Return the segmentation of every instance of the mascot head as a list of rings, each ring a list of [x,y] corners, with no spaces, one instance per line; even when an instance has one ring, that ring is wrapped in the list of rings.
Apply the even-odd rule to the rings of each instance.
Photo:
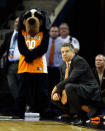
[[[38,8],[31,8],[27,10],[26,10],[22,13],[20,18],[19,29],[21,30],[23,29],[32,36],[33,35],[34,35],[39,32],[42,31],[50,30],[49,29],[49,25],[50,21],[48,16],[44,11],[40,11],[42,10]]]

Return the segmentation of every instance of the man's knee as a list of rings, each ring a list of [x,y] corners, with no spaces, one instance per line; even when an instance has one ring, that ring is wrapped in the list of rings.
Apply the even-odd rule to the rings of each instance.
[[[63,89],[62,94],[61,102],[64,106],[67,102],[67,95],[65,90],[64,91]]]
[[[66,94],[69,94],[74,91],[73,84],[66,84],[65,87]]]

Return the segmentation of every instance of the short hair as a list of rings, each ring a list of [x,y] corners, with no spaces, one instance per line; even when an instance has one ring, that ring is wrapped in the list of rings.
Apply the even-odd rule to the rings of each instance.
[[[66,22],[62,22],[59,26],[59,29],[61,25],[65,25],[69,28],[67,29],[70,29],[68,24]]]
[[[53,28],[57,28],[58,30],[59,32],[59,30],[58,26],[52,26],[51,25],[50,30]]]
[[[104,61],[105,61],[105,56],[103,54],[100,54],[96,55],[95,60],[97,56],[101,56],[102,56]]]
[[[61,48],[64,47],[69,47],[71,51],[74,51],[74,47],[71,42],[69,43],[64,43],[61,47]]]
[[[58,26],[54,25],[53,25],[49,27],[51,28],[49,29],[54,28],[58,28]]]

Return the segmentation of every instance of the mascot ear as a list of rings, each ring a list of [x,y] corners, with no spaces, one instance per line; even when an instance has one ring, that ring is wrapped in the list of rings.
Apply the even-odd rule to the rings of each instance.
[[[43,16],[43,28],[48,31],[50,27],[50,21],[49,17],[46,12],[42,11],[41,12]]]

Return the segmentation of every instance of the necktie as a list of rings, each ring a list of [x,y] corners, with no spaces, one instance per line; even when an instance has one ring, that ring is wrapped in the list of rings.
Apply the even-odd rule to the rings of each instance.
[[[55,44],[54,40],[52,40],[52,43],[50,51],[49,60],[49,65],[52,65],[53,64],[54,56]]]
[[[65,80],[68,76],[69,68],[70,68],[70,64],[69,62],[66,66],[65,73]]]

